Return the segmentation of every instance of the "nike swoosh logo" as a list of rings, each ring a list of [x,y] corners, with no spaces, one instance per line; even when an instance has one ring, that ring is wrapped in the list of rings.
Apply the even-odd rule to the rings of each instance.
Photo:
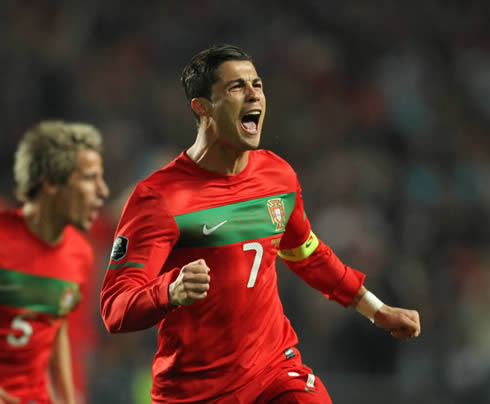
[[[309,248],[313,242],[313,239],[311,238],[308,240],[307,241],[305,245],[306,248]]]
[[[222,222],[210,228],[209,229],[205,223],[202,231],[204,235],[209,235],[215,231],[220,227],[226,223],[228,221],[226,220]]]

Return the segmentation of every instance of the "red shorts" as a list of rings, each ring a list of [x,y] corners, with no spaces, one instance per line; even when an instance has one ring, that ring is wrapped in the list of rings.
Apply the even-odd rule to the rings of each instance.
[[[282,359],[278,362],[267,366],[256,379],[248,383],[238,390],[226,396],[209,401],[209,404],[268,404],[272,403],[277,404],[332,404],[331,399],[325,387],[319,378],[312,374],[312,370],[303,364],[299,352],[294,347],[290,353],[294,352],[294,356],[288,359],[284,353]]]

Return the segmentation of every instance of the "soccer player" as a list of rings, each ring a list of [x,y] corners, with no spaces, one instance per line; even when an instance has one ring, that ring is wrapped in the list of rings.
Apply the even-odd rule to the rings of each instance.
[[[93,253],[90,246],[80,232],[88,230],[96,218],[104,200],[109,194],[103,178],[102,157],[102,140],[98,131],[90,125],[57,121],[44,121],[28,130],[21,141],[15,154],[14,171],[18,197],[22,204],[21,208],[0,213],[0,403],[37,404],[61,403],[76,404],[67,333],[67,316],[77,305],[83,294],[83,283],[92,264]]]
[[[297,347],[298,339],[283,310],[278,294],[275,262],[278,255],[302,280],[344,306],[352,306],[397,338],[408,339],[421,333],[418,312],[385,305],[363,286],[364,275],[342,263],[327,245],[316,237],[305,214],[300,186],[296,175],[290,165],[272,152],[258,149],[266,108],[263,84],[249,56],[236,46],[222,45],[204,50],[193,57],[184,69],[181,80],[198,126],[195,143],[172,162],[137,185],[122,212],[101,294],[101,312],[107,329],[112,333],[135,331],[158,325],[158,349],[153,362],[153,383],[151,395],[153,403],[331,403],[330,398],[323,384],[302,361]]]

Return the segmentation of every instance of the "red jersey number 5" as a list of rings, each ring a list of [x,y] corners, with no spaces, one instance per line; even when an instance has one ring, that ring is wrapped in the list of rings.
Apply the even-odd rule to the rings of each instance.
[[[10,345],[18,347],[23,346],[27,344],[31,336],[32,336],[33,330],[32,326],[28,322],[23,319],[23,314],[17,316],[12,320],[11,327],[14,330],[22,332],[22,335],[18,332],[9,334],[7,336],[7,341]]]

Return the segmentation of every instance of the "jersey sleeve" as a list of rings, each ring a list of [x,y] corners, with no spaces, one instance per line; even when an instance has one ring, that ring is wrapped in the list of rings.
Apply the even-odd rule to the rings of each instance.
[[[364,274],[342,263],[330,248],[315,236],[311,229],[311,225],[304,210],[301,188],[298,182],[295,206],[289,220],[279,248],[279,255],[289,268],[311,286],[320,291],[328,298],[337,302],[346,307],[350,304],[360,289],[365,279]]]
[[[174,219],[168,212],[161,195],[140,182],[136,187],[125,206],[118,225],[109,263],[102,287],[100,304],[102,317],[106,327],[111,332],[126,332],[148,328],[160,322],[174,307],[170,304],[168,296],[168,285],[178,277],[179,267],[160,274],[167,257],[178,238],[179,231]]]

